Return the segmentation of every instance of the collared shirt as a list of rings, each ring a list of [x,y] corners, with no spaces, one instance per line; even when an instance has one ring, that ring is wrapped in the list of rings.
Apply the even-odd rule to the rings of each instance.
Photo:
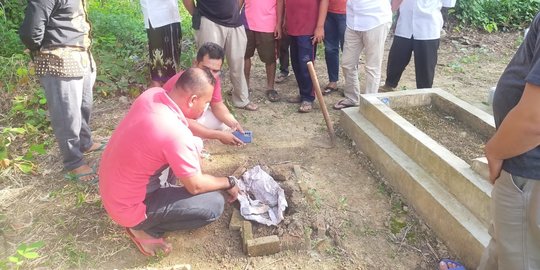
[[[180,22],[181,20],[179,12],[178,3],[176,0],[140,0],[141,7],[144,18],[144,21],[146,29],[150,28],[151,23],[152,28],[156,28],[164,26],[170,24]]]
[[[390,3],[388,0],[347,0],[346,19],[347,28],[357,31],[367,31],[386,23],[390,23],[392,20],[392,15]]]
[[[201,172],[199,153],[202,149],[202,141],[193,135],[189,129],[187,120],[177,104],[172,100],[164,89],[155,87],[147,90],[137,98],[124,118],[114,131],[102,156],[99,168],[99,190],[104,207],[113,220],[122,226],[134,227],[146,219],[146,206],[144,202],[147,193],[151,193],[160,187],[160,177],[167,168],[171,168],[175,176],[181,179],[192,176]]]
[[[36,75],[48,75],[63,77],[81,77],[85,75],[89,68],[93,68],[95,65],[89,51],[91,46],[90,31],[90,24],[87,17],[86,0],[29,0],[24,19],[19,31],[20,38],[27,48],[31,50],[36,69]]]
[[[412,37],[417,40],[428,40],[439,39],[443,24],[443,18],[441,12],[441,7],[454,7],[457,0],[403,0],[400,6],[398,21],[396,26],[395,35],[406,38],[410,38]]]

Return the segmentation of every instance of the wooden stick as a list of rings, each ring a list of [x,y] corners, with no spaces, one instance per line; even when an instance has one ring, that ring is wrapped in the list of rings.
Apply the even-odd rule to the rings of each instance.
[[[325,104],[316,73],[313,64],[310,60],[307,64],[308,68],[312,81],[316,96],[318,101],[326,123],[331,142],[332,146],[335,146],[335,131],[334,131],[332,122]]]

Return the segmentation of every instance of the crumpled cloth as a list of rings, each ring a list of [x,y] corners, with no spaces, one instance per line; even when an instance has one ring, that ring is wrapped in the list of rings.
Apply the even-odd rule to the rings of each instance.
[[[252,220],[268,226],[273,225],[278,225],[284,218],[283,214],[288,205],[285,196],[284,191],[272,177],[259,166],[256,166],[245,172],[242,177],[243,181],[238,181],[239,192],[238,199],[240,203],[240,212],[243,217],[248,220]]]

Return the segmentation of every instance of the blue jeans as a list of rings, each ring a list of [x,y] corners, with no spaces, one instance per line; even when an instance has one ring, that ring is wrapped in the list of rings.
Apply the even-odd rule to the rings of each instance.
[[[314,61],[316,53],[316,46],[312,45],[312,36],[290,36],[290,51],[291,63],[296,79],[299,89],[299,91],[302,101],[306,101],[313,102],[315,98],[313,90],[313,85],[307,66],[307,62]]]
[[[192,196],[184,187],[173,186],[175,187],[168,187],[160,188],[146,195],[145,202],[147,219],[134,227],[135,230],[142,230],[148,234],[156,238],[160,237],[166,232],[198,228],[208,224],[218,219],[221,215],[224,209],[225,198],[220,191],[209,192]]]
[[[339,75],[339,50],[343,51],[344,37],[346,26],[346,15],[328,12],[325,22],[324,28],[325,36],[324,40],[325,52],[325,58],[328,72],[329,82],[337,82]]]

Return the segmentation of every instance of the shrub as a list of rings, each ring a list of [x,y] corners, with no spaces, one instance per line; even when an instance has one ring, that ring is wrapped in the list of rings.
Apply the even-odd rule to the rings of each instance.
[[[458,0],[455,9],[455,16],[460,23],[462,27],[467,25],[483,29],[488,32],[497,31],[507,31],[521,29],[528,26],[540,8],[540,0]]]

